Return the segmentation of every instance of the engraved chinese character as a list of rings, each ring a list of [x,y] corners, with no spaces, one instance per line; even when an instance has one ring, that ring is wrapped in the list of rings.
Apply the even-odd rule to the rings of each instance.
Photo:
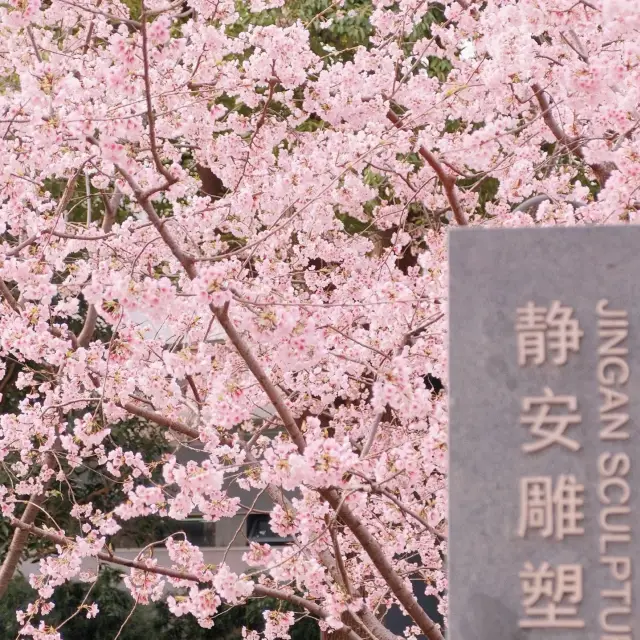
[[[553,569],[546,561],[537,569],[528,561],[519,575],[523,595],[522,602],[527,618],[519,621],[520,628],[534,628],[577,629],[584,628],[585,624],[583,620],[578,618],[578,607],[583,597],[582,565],[559,565]]]
[[[580,449],[580,444],[564,434],[570,426],[580,423],[582,417],[577,413],[577,399],[573,396],[555,396],[550,388],[544,388],[544,396],[538,397],[525,397],[522,401],[522,408],[524,412],[532,412],[535,406],[538,411],[532,415],[522,415],[520,421],[523,425],[530,425],[530,435],[535,436],[536,441],[522,445],[522,450],[528,453],[538,452],[553,444],[559,444],[574,452]],[[551,415],[552,407],[564,408],[566,413],[559,415]]]
[[[559,475],[554,492],[551,477],[533,477],[521,478],[520,485],[520,520],[518,534],[524,538],[528,530],[540,530],[541,536],[547,538],[554,534],[557,540],[563,540],[566,535],[584,535],[584,529],[578,525],[585,518],[581,508],[584,504],[584,486],[577,483],[574,476]]]
[[[562,365],[567,362],[569,351],[575,352],[579,350],[580,340],[584,333],[580,328],[578,320],[572,317],[573,308],[562,306],[559,301],[553,301],[549,308],[535,306],[534,302],[529,302],[525,307],[517,309],[517,319],[516,330],[518,334],[518,364],[523,367],[528,361],[532,361],[534,365],[542,365],[546,360],[548,351],[553,357],[553,364]]]

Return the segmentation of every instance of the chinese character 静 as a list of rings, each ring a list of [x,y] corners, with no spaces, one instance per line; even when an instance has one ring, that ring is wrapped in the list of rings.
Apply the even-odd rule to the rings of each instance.
[[[569,352],[578,352],[581,337],[585,334],[580,328],[577,318],[572,318],[573,310],[569,307],[562,306],[559,301],[554,301],[549,308],[536,306],[532,301],[525,306],[517,309],[517,319],[516,330],[518,334],[517,342],[518,350],[518,365],[525,366],[529,361],[536,365],[542,365],[546,360],[548,355],[552,355],[552,362],[557,365],[566,364]]]

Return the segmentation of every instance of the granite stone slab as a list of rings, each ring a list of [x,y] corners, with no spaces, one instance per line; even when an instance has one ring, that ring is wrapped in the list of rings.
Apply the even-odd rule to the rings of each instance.
[[[450,390],[450,533],[449,544],[450,612],[447,638],[453,640],[629,640],[640,637],[640,615],[636,597],[640,556],[640,513],[638,509],[640,446],[637,430],[640,413],[640,226],[484,230],[461,229],[450,232]]]

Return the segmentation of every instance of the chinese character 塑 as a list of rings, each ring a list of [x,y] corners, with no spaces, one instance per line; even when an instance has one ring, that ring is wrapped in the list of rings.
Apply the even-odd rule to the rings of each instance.
[[[561,305],[559,301],[554,301],[549,308],[535,306],[534,302],[529,302],[525,307],[517,309],[517,319],[516,330],[518,334],[518,364],[523,367],[530,360],[536,365],[544,364],[549,351],[553,356],[553,364],[562,365],[566,363],[569,351],[578,352],[580,339],[585,334],[580,328],[577,319],[571,317],[573,313],[573,309]]]
[[[521,424],[530,425],[530,434],[536,437],[536,441],[522,445],[522,450],[528,453],[537,452],[553,444],[559,444],[574,452],[580,449],[580,443],[564,435],[569,426],[580,423],[581,418],[577,411],[577,399],[573,396],[555,396],[550,388],[544,388],[544,396],[538,397],[527,397],[522,399],[522,408],[524,412],[532,412],[533,408],[537,406],[539,410],[533,415],[522,415],[520,420]],[[563,406],[567,412],[563,415],[549,415],[553,406],[559,407]]]
[[[519,621],[520,628],[536,628],[575,629],[584,628],[585,622],[578,618],[578,606],[583,599],[582,565],[559,565],[553,569],[546,561],[537,569],[528,561],[519,575],[523,595],[522,602],[527,618]]]
[[[584,516],[582,511],[584,486],[576,483],[575,477],[562,475],[557,480],[554,492],[551,477],[533,477],[521,478],[520,485],[520,500],[521,510],[520,514],[519,535],[524,538],[529,529],[538,529],[543,537],[547,538],[555,533],[556,540],[563,540],[566,535],[579,535],[584,534],[584,529],[579,526],[579,521],[583,520]]]

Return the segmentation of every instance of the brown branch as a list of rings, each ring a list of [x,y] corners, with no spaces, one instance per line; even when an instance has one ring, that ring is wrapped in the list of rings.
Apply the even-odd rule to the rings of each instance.
[[[145,87],[145,96],[147,111],[151,153],[157,170],[169,182],[176,180],[164,166],[159,155],[155,127],[155,115],[153,111],[151,92],[150,66],[148,52],[147,21],[147,15],[143,11],[140,29],[142,40],[143,76]]]
[[[198,390],[194,379],[192,375],[187,374],[185,377],[194,397],[195,400],[199,407],[202,407],[203,401],[201,396]]]
[[[266,394],[279,415],[290,438],[296,445],[300,453],[304,452],[306,445],[304,438],[292,413],[284,401],[280,392],[270,379],[253,353],[250,347],[238,332],[228,316],[227,308],[221,309],[217,307],[211,306],[213,312],[228,337],[251,372]]]
[[[269,81],[269,88],[268,93],[263,110],[262,111],[257,122],[249,144],[249,149],[251,148],[258,134],[266,120],[268,109],[272,100],[277,80],[272,77]],[[275,61],[272,66],[272,73],[275,73]]]
[[[65,232],[52,231],[48,233],[54,237],[65,239],[77,240],[94,241],[98,241],[107,239],[113,237],[114,233],[110,233],[96,236],[97,235],[83,235],[67,233]]]
[[[140,23],[134,20],[123,18],[119,16],[87,7],[88,6],[82,6],[68,0],[59,0],[63,3],[83,11],[86,11],[95,15],[103,16],[108,20],[118,23],[122,23],[135,29],[139,29],[142,25]]]
[[[328,502],[351,531],[389,586],[394,595],[421,630],[431,640],[445,640],[436,625],[418,603],[413,594],[395,570],[378,542],[357,516],[344,504],[344,500],[336,490],[332,489],[319,490],[319,495]],[[283,423],[286,431],[301,453],[305,450],[305,441],[295,419],[277,387],[271,380],[249,346],[238,332],[228,316],[228,301],[222,308],[210,305],[211,310],[248,368],[267,395]],[[117,167],[132,188],[140,205],[175,257],[180,263],[191,280],[197,278],[197,273],[193,259],[186,255],[165,227],[148,198],[140,190],[134,179],[123,168]]]
[[[335,529],[335,524],[327,523],[334,550],[334,554],[338,569],[340,573],[344,587],[348,595],[352,596],[353,591],[339,545],[339,543]]]
[[[418,327],[408,332],[405,336],[403,340],[403,345],[409,344],[409,341],[414,337],[430,326],[434,324],[443,318],[445,314],[440,311],[427,321]]]
[[[543,120],[556,139],[567,148],[573,156],[585,163],[584,153],[579,140],[570,137],[564,131],[553,115],[551,106],[544,90],[538,83],[533,83],[531,87],[540,108]],[[599,163],[594,163],[589,165],[593,171],[600,186],[604,187],[611,174],[612,169],[605,164]]]
[[[13,535],[9,548],[4,558],[0,572],[0,599],[4,596],[19,564],[25,546],[29,536],[28,530],[21,528],[16,528]],[[21,525],[29,526],[34,522],[44,501],[44,495],[42,494],[29,501],[19,521]]]
[[[121,406],[130,412],[157,424],[186,435],[196,439],[199,435],[197,431],[178,421],[167,418],[155,412],[146,410],[129,403]],[[365,607],[360,611],[367,627],[367,631],[372,630],[381,640],[397,640],[398,636],[390,632],[381,624],[370,610]],[[327,569],[334,580],[338,583],[342,582],[341,577],[347,574],[343,564],[343,572],[339,570],[337,558],[333,557],[325,550],[318,553],[321,562]],[[294,510],[292,505],[279,488],[272,484],[267,484],[266,489],[274,503],[279,505],[286,511]],[[246,453],[246,461],[253,466],[260,465],[244,442],[243,447]]]
[[[40,511],[45,498],[45,490],[42,493],[32,498],[28,503],[20,519],[14,519],[17,523],[9,548],[3,560],[0,570],[0,599],[4,596],[19,564],[26,544],[29,536],[28,528],[33,525],[37,516]],[[51,453],[46,454],[44,464],[48,467],[53,468],[55,461],[55,456]]]
[[[41,233],[36,233],[19,244],[10,250],[6,253],[7,257],[12,257],[17,255],[26,247],[31,245],[40,237]]]
[[[221,308],[210,304],[211,310],[249,369],[265,392],[281,418],[288,434],[301,452],[306,448],[304,438],[291,412],[284,402],[280,393],[276,387],[271,381],[249,346],[238,332],[228,316],[228,304]],[[194,260],[183,251],[158,216],[153,205],[140,190],[135,180],[125,170],[119,169],[135,193],[139,203],[147,215],[150,221],[192,281],[198,276],[194,264]]]
[[[370,451],[375,441],[381,423],[386,413],[386,408],[375,416],[369,435],[360,452],[359,457],[364,458]],[[401,354],[405,346],[409,343],[412,338],[428,327],[441,319],[445,315],[442,313],[437,313],[425,323],[404,335],[401,345],[396,349],[395,356]]]
[[[375,616],[370,609],[365,608],[359,612],[362,619],[362,621],[367,628],[372,630],[375,635],[382,640],[399,640],[400,636],[396,635],[384,626]]]
[[[34,50],[36,58],[37,58],[38,62],[42,63],[43,62],[39,47],[36,42],[31,26],[27,26],[27,31],[29,38]]]
[[[434,155],[423,146],[418,149],[419,153],[436,174],[443,188],[452,210],[454,218],[459,226],[467,226],[468,222],[467,218],[463,210],[458,197],[455,178],[445,171],[441,163],[436,159]],[[402,129],[403,127],[401,118],[390,109],[387,113],[387,117],[397,128]]]
[[[9,305],[16,313],[21,314],[21,306],[16,299],[4,281],[0,277],[0,293],[5,299]]]
[[[151,191],[143,192],[133,177],[124,169],[118,166],[118,170],[125,179],[134,192],[136,199],[143,210],[147,215],[153,227],[157,230],[159,235],[185,270],[190,279],[194,279],[197,275],[194,265],[194,259],[186,254],[180,247],[166,228],[167,219],[161,219],[157,214],[153,205],[149,199]],[[162,188],[169,186],[175,182],[175,178],[171,178]],[[97,144],[95,138],[90,137],[89,139],[93,144]],[[158,187],[154,192],[162,189]]]
[[[444,637],[435,623],[421,606],[403,580],[396,572],[380,544],[357,516],[344,503],[338,492],[334,489],[320,489],[319,493],[332,507],[358,541],[396,598],[404,608],[412,619],[429,640],[444,640]]]
[[[413,511],[397,499],[389,490],[385,489],[370,479],[358,473],[354,474],[365,479],[369,483],[371,493],[382,495],[386,497],[397,506],[399,510],[410,516],[420,523],[423,527],[437,538],[441,540],[447,540],[447,536],[444,534],[439,532],[432,526],[421,516]]]
[[[98,316],[95,306],[92,303],[88,308],[86,318],[81,331],[77,338],[78,346],[85,347],[89,344],[94,334]]]
[[[176,579],[190,581],[198,584],[209,582],[204,577],[194,573],[183,572],[173,569],[156,566],[148,566],[142,562],[131,560],[100,551],[95,557],[104,562],[118,565],[137,570]],[[325,619],[328,615],[323,608],[311,601],[297,595],[288,593],[280,589],[271,588],[258,584],[254,584],[253,595],[260,597],[268,597],[286,601],[294,605],[305,609],[318,618]],[[15,518],[11,518],[10,524],[25,535],[33,534],[53,542],[63,547],[73,546],[74,541],[66,536],[28,524]],[[355,634],[351,638],[358,638]]]
[[[155,423],[178,433],[185,435],[194,440],[199,438],[199,431],[191,428],[179,421],[164,416],[156,412],[141,407],[132,403],[117,404],[130,413],[136,416]]]
[[[95,19],[92,18],[87,33],[87,35],[85,39],[85,43],[83,47],[83,55],[86,55],[91,45],[91,42],[93,35],[95,24]],[[102,0],[97,0],[96,4],[96,8],[100,7]]]
[[[581,61],[587,64],[589,63],[588,55],[583,51],[581,44],[577,35],[572,28],[569,32],[575,40],[575,44],[570,41],[565,35],[564,33],[560,33],[561,37],[564,41],[578,56]]]

